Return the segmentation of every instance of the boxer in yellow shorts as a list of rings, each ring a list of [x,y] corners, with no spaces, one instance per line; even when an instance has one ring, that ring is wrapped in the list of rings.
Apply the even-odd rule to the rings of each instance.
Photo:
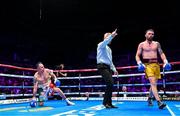
[[[158,63],[158,52],[164,64],[163,66],[164,70],[169,70],[171,69],[171,65],[169,64],[163,51],[162,51],[160,43],[156,41],[153,41],[154,34],[154,30],[152,29],[148,29],[145,33],[145,38],[146,40],[140,43],[138,46],[135,58],[138,65],[138,70],[140,71],[144,71],[146,75],[146,76],[150,83],[150,90],[149,88],[150,93],[148,99],[148,105],[151,106],[153,105],[152,98],[154,96],[157,101],[159,109],[163,109],[166,105],[167,104],[163,103],[159,97],[157,86],[157,80],[161,78],[160,71],[160,67]],[[141,63],[141,55],[143,60]]]
[[[157,79],[161,79],[160,68],[159,64],[157,63],[145,63],[145,68],[146,66],[145,70],[146,78],[151,77],[155,77]]]

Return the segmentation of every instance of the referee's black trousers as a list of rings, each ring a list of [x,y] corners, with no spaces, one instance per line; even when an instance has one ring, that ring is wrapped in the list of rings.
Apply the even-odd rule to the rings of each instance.
[[[97,64],[97,68],[99,73],[102,77],[104,80],[106,85],[104,97],[103,101],[103,105],[112,105],[112,98],[111,100],[112,96],[113,85],[114,81],[112,77],[112,69],[111,71],[110,66],[102,63],[101,64]]]

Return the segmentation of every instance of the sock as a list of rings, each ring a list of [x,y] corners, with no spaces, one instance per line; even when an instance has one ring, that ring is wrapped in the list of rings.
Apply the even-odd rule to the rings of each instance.
[[[66,98],[65,101],[68,102],[70,101]]]

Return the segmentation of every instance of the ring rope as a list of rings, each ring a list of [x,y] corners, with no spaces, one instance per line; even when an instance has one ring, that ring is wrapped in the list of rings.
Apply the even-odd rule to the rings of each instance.
[[[127,95],[131,94],[135,95],[142,94],[149,94],[149,92],[113,92],[113,94],[129,94]],[[4,96],[9,97],[13,97],[28,96],[32,96],[32,94],[8,94]],[[66,95],[80,95],[78,94],[82,95],[86,95],[88,93],[86,92],[71,92],[69,93],[63,93]],[[105,93],[103,92],[88,92],[89,95],[96,95],[101,94],[101,95]],[[180,92],[176,91],[166,91],[166,94],[178,94],[179,96]],[[157,92],[160,94],[164,94],[164,92]],[[58,95],[58,93],[54,93],[54,95]],[[0,95],[0,97],[3,96],[5,95]]]
[[[113,92],[113,94],[149,94],[149,92]],[[77,92],[72,92],[68,93],[65,93],[66,95],[70,95],[75,94],[73,95],[83,94],[87,94],[87,92],[79,92],[81,93]],[[170,91],[166,91],[166,94],[180,94],[180,92],[174,91],[175,92]],[[93,95],[100,94],[104,94],[104,92],[88,92],[88,93]],[[164,92],[157,92],[160,94],[164,94]]]
[[[62,79],[80,79],[95,78],[101,78],[101,76],[99,75],[95,75],[97,76],[83,76],[79,77],[81,76],[71,77],[62,77],[64,78],[60,77],[56,77],[61,80]],[[32,76],[28,76],[20,75],[4,74],[0,73],[0,76],[12,77],[23,78],[35,78]],[[131,77],[139,76],[143,76],[146,74],[144,73],[135,73],[131,74],[119,74],[118,77],[130,77],[133,76]],[[165,72],[165,74],[169,74],[180,73],[180,70],[176,70],[178,71],[169,71]],[[117,75],[113,75],[113,77],[117,77]],[[160,73],[163,74],[163,72]]]
[[[34,76],[28,76],[20,75],[10,74],[6,74],[0,73],[0,76],[9,77],[24,78],[34,78]]]
[[[106,85],[79,85],[81,86],[77,85],[72,85],[68,86],[60,86],[60,88],[70,88],[85,87],[106,87]],[[33,86],[0,86],[0,88],[33,88]],[[150,83],[145,83],[147,84],[119,84],[119,86],[144,86],[150,85]],[[173,85],[180,84],[180,82],[167,82],[166,85]],[[164,85],[161,83],[156,83],[159,85]],[[114,86],[118,86],[117,84],[114,84]]]
[[[35,69],[31,68],[27,68],[15,66],[3,64],[0,64],[0,67],[3,67],[13,69],[31,71],[38,71]],[[60,72],[58,71],[65,72],[93,72],[98,70],[96,69],[78,69],[76,70],[54,70],[54,72]],[[95,78],[101,78],[100,74],[95,76],[83,76],[73,77],[69,77],[61,78],[63,77],[58,77],[58,79],[78,79],[78,80],[82,79]],[[63,88],[71,88],[80,87],[78,88],[85,87],[105,87],[105,85],[75,85],[73,86],[60,86]],[[125,74],[113,75],[113,77],[128,77],[143,76],[146,74],[144,73],[138,73],[134,74]],[[6,74],[0,73],[0,76],[10,77],[25,78],[35,78],[32,76],[17,75],[11,74]],[[113,94],[145,94],[149,94],[149,92],[113,92]],[[115,84],[113,85],[118,87],[121,86],[138,86],[151,85],[148,83],[146,84]],[[21,89],[27,88],[31,88],[34,86],[27,86],[21,85],[23,86],[0,86],[0,88],[23,88]],[[8,97],[9,97],[32,96],[32,94],[5,94],[5,96]],[[86,95],[88,92],[80,92],[81,91],[77,92],[63,93],[66,95]],[[124,69],[137,68],[137,66],[125,66],[123,67],[117,67],[116,66],[117,70]],[[176,70],[178,71],[166,71],[165,74],[167,74],[180,73],[180,71]],[[180,92],[176,91],[175,92],[171,91],[166,91],[166,94],[180,94]],[[88,93],[89,94],[93,95],[100,94],[104,94],[104,92],[89,92]],[[169,85],[180,84],[180,82],[167,82],[166,85]],[[179,64],[180,64],[180,62],[171,62],[170,64],[174,65]],[[157,92],[160,94],[164,94],[164,92]],[[161,83],[156,83],[159,85],[164,85]],[[160,64],[161,67],[164,64]],[[3,95],[0,95],[0,97],[4,95],[3,93]],[[58,95],[56,92],[55,95]],[[160,73],[163,74],[163,72]]]
[[[14,69],[21,70],[32,71],[36,71],[36,69],[31,68],[27,68],[21,67],[10,65],[4,64],[0,64],[0,67],[2,67]],[[96,69],[77,69],[75,70],[54,70],[54,72],[60,72],[58,71],[65,72],[93,72],[98,70]],[[116,67],[118,71],[119,70],[126,69],[137,68],[137,66],[124,66],[122,67]],[[175,65],[180,64],[180,61],[176,61],[178,62],[170,62],[170,64]],[[161,67],[163,64],[160,64]]]

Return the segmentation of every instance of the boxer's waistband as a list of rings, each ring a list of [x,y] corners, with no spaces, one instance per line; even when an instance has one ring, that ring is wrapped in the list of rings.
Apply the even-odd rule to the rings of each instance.
[[[158,59],[143,59],[142,62],[145,63],[158,63]]]

